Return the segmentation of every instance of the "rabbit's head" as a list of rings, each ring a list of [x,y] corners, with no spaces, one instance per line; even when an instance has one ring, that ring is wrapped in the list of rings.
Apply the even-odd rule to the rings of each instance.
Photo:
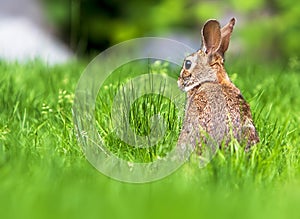
[[[208,20],[205,24],[202,30],[202,48],[196,52],[186,57],[183,63],[182,69],[179,76],[178,80],[178,84],[179,88],[186,92],[206,82],[219,82],[230,81],[224,69],[223,65],[224,59],[224,55],[228,48],[231,34],[235,23],[235,19],[233,17],[228,24],[221,29],[219,22],[215,20]]]

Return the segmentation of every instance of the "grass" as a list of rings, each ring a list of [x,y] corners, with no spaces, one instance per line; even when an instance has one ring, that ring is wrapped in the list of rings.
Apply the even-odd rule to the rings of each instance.
[[[156,182],[143,184],[130,184],[111,180],[97,171],[86,159],[76,139],[71,112],[75,88],[84,66],[80,64],[68,64],[63,66],[49,67],[37,62],[20,65],[0,62],[1,79],[0,80],[0,212],[1,218],[153,218],[299,218],[298,204],[300,200],[300,152],[298,139],[300,134],[299,126],[300,118],[299,106],[300,80],[299,69],[279,66],[261,66],[250,63],[246,66],[242,63],[228,64],[228,72],[245,97],[250,103],[261,140],[259,144],[247,154],[238,146],[233,143],[226,151],[220,151],[206,167],[200,168],[192,159],[170,176]],[[140,151],[127,150],[122,143],[115,144],[109,130],[102,129],[107,135],[107,141],[112,143],[110,150],[129,160],[135,160],[137,155],[144,155],[137,158],[149,161],[160,155],[160,151],[155,149]],[[97,120],[101,129],[103,113],[107,112],[104,107],[104,112],[98,111]],[[138,131],[143,134],[149,133],[149,124],[142,123],[143,129]],[[145,100],[156,103],[158,97],[145,96]],[[136,101],[137,109],[143,106],[144,100]],[[167,103],[165,99],[160,99],[161,103]],[[169,129],[178,128],[180,123]],[[107,88],[107,101],[110,95]]]
[[[111,77],[106,80],[99,92],[97,97],[96,114],[96,118],[99,131],[109,149],[116,155],[131,162],[150,162],[155,160],[160,157],[164,157],[176,144],[178,137],[184,111],[184,101],[180,102],[180,111],[176,107],[165,95],[167,89],[173,91],[169,84],[156,78],[158,62],[147,60],[145,61],[134,61],[122,66],[113,73]],[[157,139],[149,137],[154,130],[158,131],[158,127],[151,127],[153,120],[153,116],[160,114],[161,133],[156,133],[155,136],[160,134],[164,136]],[[176,79],[176,72],[180,71],[179,66],[162,64],[162,71],[170,72],[170,78]],[[128,78],[137,78],[139,72],[148,72],[148,68],[152,75],[142,74],[142,84],[145,79],[146,81],[141,88],[140,82],[128,81]],[[128,138],[128,129],[132,129],[134,134]],[[144,87],[148,86],[149,93],[145,94]],[[118,134],[116,134],[116,126],[120,126]],[[118,93],[120,97],[119,101],[115,101]],[[114,117],[116,122],[113,124],[111,117]],[[172,87],[179,91],[176,84]],[[140,145],[140,147],[133,147],[129,145]],[[122,141],[119,136],[124,136]],[[133,68],[131,66],[138,66]],[[129,124],[127,126],[122,124]]]

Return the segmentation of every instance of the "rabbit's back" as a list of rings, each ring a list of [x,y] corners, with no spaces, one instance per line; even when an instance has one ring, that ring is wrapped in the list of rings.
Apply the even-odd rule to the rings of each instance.
[[[207,143],[207,138],[211,138],[220,146],[223,142],[228,143],[232,137],[236,138],[239,142],[246,140],[247,144],[256,143],[258,142],[258,137],[253,124],[250,108],[237,88],[219,84],[220,83],[205,83],[197,89],[194,89],[189,95],[186,110],[186,114],[181,134],[179,138],[180,141],[195,145],[200,142]]]
[[[232,133],[237,140],[242,143],[246,143],[248,147],[254,144],[259,142],[259,138],[253,123],[252,115],[250,107],[240,92],[236,87],[226,85],[222,85],[222,92],[224,96],[226,104],[226,108],[228,112],[228,118],[227,125],[232,131]]]
[[[207,143],[207,137],[212,139],[219,144],[222,142],[227,131],[227,117],[226,119],[228,113],[224,96],[220,95],[222,91],[222,87],[217,83],[205,83],[197,89],[193,89],[188,95],[188,99],[186,107],[185,119],[184,119],[181,133],[179,137],[179,142],[195,145],[201,142]]]

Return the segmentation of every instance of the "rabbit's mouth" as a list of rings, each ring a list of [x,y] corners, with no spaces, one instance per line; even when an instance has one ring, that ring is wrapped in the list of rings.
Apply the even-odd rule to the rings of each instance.
[[[191,81],[191,75],[190,75],[188,76],[187,76],[183,78],[182,78],[184,86],[188,86],[188,85]]]
[[[186,83],[183,78],[179,77],[177,81],[177,84],[180,90],[181,89],[183,91],[185,91],[185,85]]]
[[[191,79],[191,75],[189,76],[187,76],[183,78],[181,77],[179,77],[177,82],[178,84],[178,86],[182,91],[187,92],[200,85],[200,84],[192,82]]]
[[[196,87],[200,86],[202,84],[193,83],[191,84],[188,85],[188,84],[184,86],[184,91],[187,92],[195,88]]]

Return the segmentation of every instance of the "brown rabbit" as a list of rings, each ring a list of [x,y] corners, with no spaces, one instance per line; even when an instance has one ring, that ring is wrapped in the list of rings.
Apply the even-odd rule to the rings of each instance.
[[[228,48],[231,34],[236,20],[233,17],[227,25],[221,28],[219,22],[215,20],[208,20],[205,24],[202,30],[202,41],[203,45],[201,49],[185,58],[178,80],[178,87],[187,93],[187,99],[185,116],[182,129],[179,138],[178,143],[182,149],[190,145],[194,147],[202,142],[214,149],[221,147],[222,144],[227,145],[233,136],[241,143],[246,143],[246,150],[254,144],[260,141],[253,122],[250,107],[243,97],[240,91],[230,80],[224,68],[224,54]]]

